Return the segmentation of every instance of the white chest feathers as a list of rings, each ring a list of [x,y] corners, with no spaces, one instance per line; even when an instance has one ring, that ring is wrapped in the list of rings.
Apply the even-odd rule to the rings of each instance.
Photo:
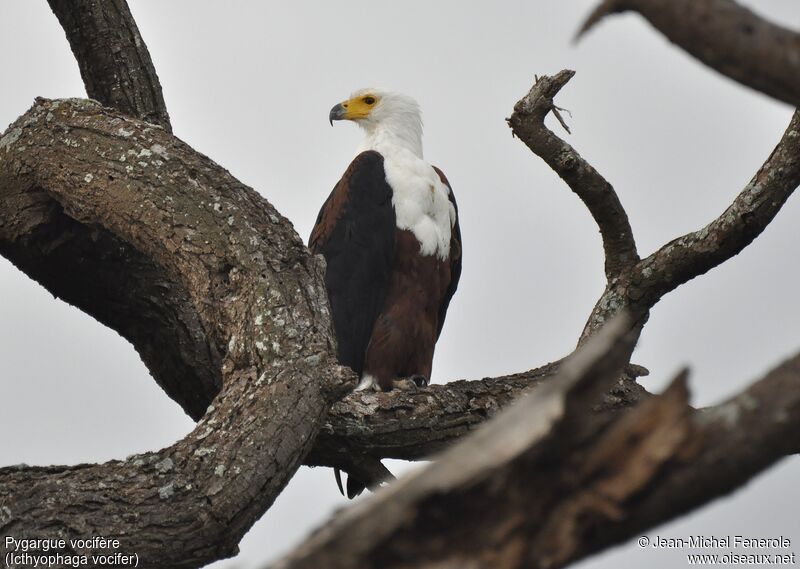
[[[384,154],[384,167],[386,179],[393,191],[392,200],[396,216],[396,226],[400,229],[412,231],[420,245],[420,253],[425,256],[436,255],[443,260],[449,257],[451,235],[456,219],[455,209],[449,198],[450,190],[441,180],[432,166],[406,149],[398,149]]]

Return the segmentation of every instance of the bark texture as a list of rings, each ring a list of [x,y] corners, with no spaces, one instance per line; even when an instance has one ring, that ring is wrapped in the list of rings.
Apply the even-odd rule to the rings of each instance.
[[[590,15],[579,31],[578,38],[610,14],[628,11],[636,11],[671,41],[708,66],[738,82],[796,107],[800,107],[800,34],[768,21],[732,0],[604,0]]]
[[[149,53],[125,0],[47,0],[65,32],[78,64],[89,97],[129,115],[163,126],[166,130],[171,131],[171,124],[162,93],[161,86]]]
[[[238,540],[273,501],[307,454],[331,405],[355,380],[334,362],[321,264],[310,256],[290,225],[262,197],[158,126],[122,116],[89,100],[40,100],[0,138],[0,252],[51,291],[114,328],[133,343],[165,391],[202,419],[187,437],[166,449],[100,465],[40,468],[15,467],[0,469],[0,530],[17,538],[72,538],[99,535],[120,535],[125,551],[138,553],[141,567],[194,567],[236,553]],[[222,391],[207,410],[205,406],[218,390]]]
[[[546,384],[556,376],[562,364],[560,360],[527,372],[473,381],[459,380],[410,392],[372,393],[353,393],[333,405],[327,420],[305,462],[313,466],[335,466],[348,470],[347,462],[356,456],[366,460],[385,458],[409,460],[422,460],[442,451],[493,417],[528,390],[534,390]],[[643,372],[639,366],[627,366],[604,395],[596,410],[600,412],[615,412],[633,405],[650,395],[635,379]]]

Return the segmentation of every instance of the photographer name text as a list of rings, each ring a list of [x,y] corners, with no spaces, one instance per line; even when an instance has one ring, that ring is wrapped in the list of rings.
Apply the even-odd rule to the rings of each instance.
[[[731,536],[706,536],[699,535],[680,538],[656,536],[648,540],[649,543],[639,543],[643,546],[649,545],[657,549],[765,549],[789,549],[791,545],[791,539],[783,536],[766,538],[760,537],[749,537],[737,535]]]

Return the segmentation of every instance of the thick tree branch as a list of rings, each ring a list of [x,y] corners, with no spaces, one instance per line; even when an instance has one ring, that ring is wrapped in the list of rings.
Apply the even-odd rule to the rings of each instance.
[[[579,37],[608,15],[631,10],[639,13],[671,41],[710,67],[742,84],[796,107],[800,107],[800,34],[767,21],[746,8],[731,0],[604,0],[587,19],[579,32]]]
[[[0,469],[0,527],[5,535],[30,538],[63,538],[108,535],[122,536],[124,550],[138,553],[141,567],[195,567],[235,553],[240,537],[274,500],[307,454],[332,402],[343,394],[356,378],[335,364],[322,269],[290,226],[265,200],[218,166],[157,126],[123,116],[88,100],[39,101],[0,138],[0,253],[53,292],[117,330],[133,343],[162,387],[195,415],[221,387],[221,392],[190,435],[166,449],[100,465],[68,467]]]
[[[147,48],[143,41],[125,0],[47,0],[62,26],[75,56],[89,97],[131,116],[163,126],[166,130],[171,131],[171,126],[158,77]]]
[[[388,393],[352,393],[334,405],[306,461],[308,465],[335,466],[348,470],[347,460],[354,455],[366,455],[373,458],[391,458],[407,460],[420,460],[442,451],[493,417],[527,391],[545,385],[556,376],[561,366],[561,360],[527,372],[473,381],[458,380],[442,385],[432,385],[414,392],[395,391]],[[628,366],[597,407],[598,412],[612,412],[630,407],[649,395],[634,379],[642,372],[635,366]]]
[[[610,334],[602,331],[586,343],[556,377],[431,463],[334,517],[273,569],[329,568],[333,569],[366,568],[557,568],[619,542],[735,489],[782,457],[800,451],[800,354],[730,401],[700,412],[689,408],[684,372],[662,396],[649,398],[627,413],[603,416],[589,412],[599,393],[614,378],[611,369],[625,362],[625,350],[608,352]]]
[[[561,177],[586,205],[600,229],[605,253],[605,270],[607,281],[612,282],[639,260],[632,230],[625,211],[615,191],[602,175],[580,156],[577,151],[547,128],[544,123],[545,116],[556,109],[552,99],[574,75],[574,71],[563,70],[552,77],[546,76],[537,79],[528,94],[515,105],[513,113],[508,121],[513,133],[541,158]]]

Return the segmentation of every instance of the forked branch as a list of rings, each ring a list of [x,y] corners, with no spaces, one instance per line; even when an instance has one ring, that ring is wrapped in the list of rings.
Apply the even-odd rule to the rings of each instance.
[[[633,315],[636,326],[640,331],[649,316],[649,311],[665,294],[733,257],[753,241],[765,229],[800,183],[800,113],[795,113],[779,143],[759,170],[723,214],[704,228],[671,241],[643,260],[638,258],[626,213],[613,189],[598,172],[569,145],[558,137],[544,125],[544,117],[555,108],[553,98],[575,73],[564,69],[554,76],[539,77],[527,95],[516,104],[509,123],[514,133],[536,154],[564,179],[573,191],[580,196],[601,228],[606,256],[607,287],[591,313],[580,339],[580,344],[602,326],[607,319],[625,307]]]

